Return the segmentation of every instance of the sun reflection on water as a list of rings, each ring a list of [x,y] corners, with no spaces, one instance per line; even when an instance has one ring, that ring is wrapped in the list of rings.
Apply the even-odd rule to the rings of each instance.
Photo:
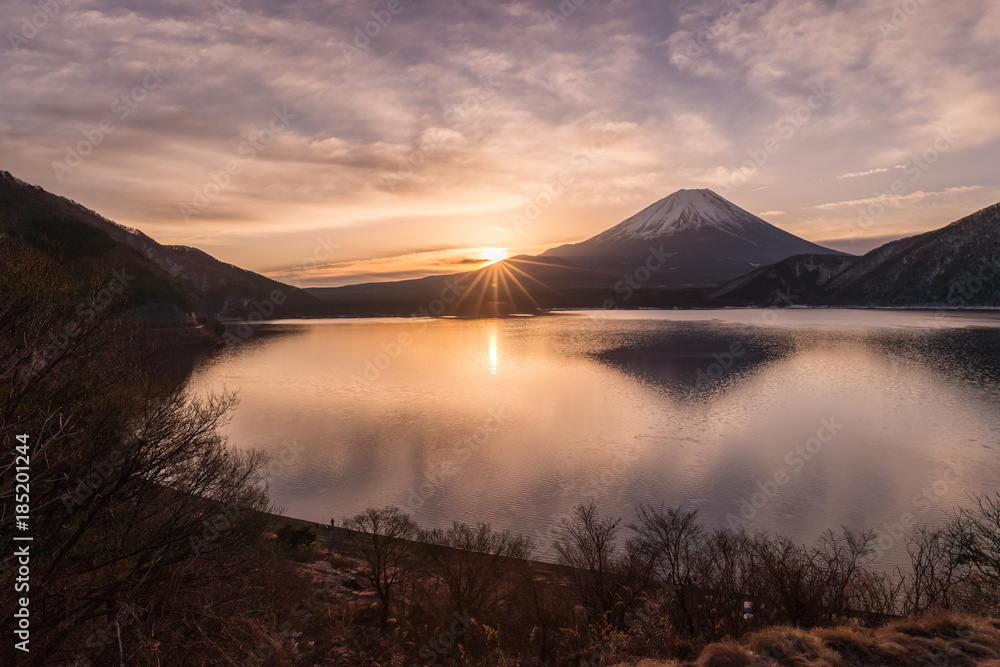
[[[490,333],[490,348],[489,352],[490,362],[490,373],[496,377],[497,371],[497,336],[496,331],[494,328]]]

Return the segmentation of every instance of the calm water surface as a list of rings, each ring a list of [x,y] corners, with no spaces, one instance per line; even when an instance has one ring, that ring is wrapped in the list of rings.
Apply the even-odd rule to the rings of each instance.
[[[664,503],[698,509],[705,523],[719,526],[746,519],[748,528],[783,533],[808,543],[829,527],[874,528],[884,534],[885,562],[897,562],[902,552],[886,527],[908,519],[934,524],[976,492],[1000,490],[1000,314],[821,310],[578,312],[504,319],[391,319],[286,321],[261,327],[250,342],[221,352],[198,367],[190,383],[196,392],[238,390],[241,402],[226,430],[233,444],[270,453],[269,486],[273,499],[287,514],[326,523],[373,505],[399,504],[426,528],[482,520],[534,536],[540,557],[551,557],[549,533],[576,503],[594,498],[602,509],[631,520],[635,503]]]

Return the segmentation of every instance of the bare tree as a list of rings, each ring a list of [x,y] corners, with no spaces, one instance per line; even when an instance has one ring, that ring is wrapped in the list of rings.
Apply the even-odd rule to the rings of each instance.
[[[680,624],[692,637],[696,632],[691,600],[705,584],[702,578],[703,571],[698,566],[698,561],[705,546],[706,532],[696,521],[697,511],[684,512],[681,508],[668,508],[639,505],[637,509],[638,523],[630,526],[636,533],[636,544],[641,551],[649,555],[659,581],[669,587],[673,594],[672,601],[680,615]]]
[[[970,607],[995,610],[1000,603],[1000,531],[1000,491],[991,495],[983,494],[976,497],[974,508],[961,508],[944,530],[951,556],[959,566],[968,566],[971,570],[969,577],[970,586],[965,587],[970,597],[967,603]]]
[[[949,528],[950,541],[956,547],[961,558],[974,565],[986,579],[995,585],[1000,586],[1000,491],[992,495],[984,494],[976,497],[976,507],[969,509],[962,509]]]
[[[519,562],[529,558],[531,549],[527,538],[504,531],[494,531],[489,523],[479,523],[475,527],[457,521],[446,532],[439,529],[422,533],[420,540],[445,549],[428,549],[428,556],[435,576],[447,587],[452,608],[473,615],[492,612],[511,601],[516,591],[512,576],[520,566]]]
[[[901,615],[905,607],[906,585],[906,578],[898,566],[891,571],[863,571],[859,579],[858,588],[857,617],[870,626],[877,626]]]
[[[353,531],[348,538],[364,563],[355,573],[370,580],[382,607],[380,620],[383,627],[387,625],[394,593],[397,587],[413,575],[415,550],[413,540],[419,534],[419,528],[410,516],[394,505],[380,508],[369,508],[344,522],[344,526]]]
[[[765,595],[765,573],[758,561],[760,536],[750,536],[744,530],[737,531],[725,528],[715,530],[709,535],[698,563],[698,579],[704,583],[704,596],[691,611],[695,614],[698,636],[716,638],[727,635],[738,636],[748,627],[763,625],[769,609],[762,609],[758,603],[752,615],[745,614],[744,601],[759,602]]]
[[[963,560],[959,552],[951,547],[946,529],[933,530],[923,526],[915,528],[905,539],[912,570],[906,581],[905,600],[907,613],[919,614],[934,609],[952,609],[957,607],[959,590],[973,573],[973,565]]]
[[[586,505],[580,504],[573,509],[571,518],[562,520],[557,538],[554,543],[559,563],[566,567],[566,577],[578,601],[592,619],[602,619],[615,625],[623,625],[632,606],[651,581],[652,566],[649,555],[638,550],[635,544],[628,543],[625,550],[619,548],[617,536],[621,520],[600,516],[593,501]]]
[[[858,533],[843,527],[839,534],[830,529],[822,534],[814,551],[815,566],[819,568],[821,580],[818,585],[822,593],[821,604],[825,617],[824,621],[829,622],[836,618],[847,618],[857,611],[860,594],[861,575],[864,571],[864,560],[873,553],[876,540],[875,532],[871,530]]]
[[[31,526],[34,534],[33,553],[32,612],[35,617],[31,659],[40,664],[70,659],[89,650],[88,636],[117,618],[123,608],[142,611],[132,630],[142,625],[159,636],[168,622],[177,630],[197,625],[204,606],[195,606],[178,615],[169,603],[215,586],[222,594],[240,589],[240,565],[254,559],[263,543],[263,514],[270,505],[261,479],[262,455],[232,450],[217,432],[235,399],[230,395],[194,401],[177,382],[152,375],[146,363],[154,350],[141,329],[125,317],[126,298],[108,289],[108,275],[87,270],[79,277],[68,267],[36,251],[0,242],[0,377],[0,435],[29,434],[31,463]],[[9,464],[0,471],[0,522],[6,532],[15,517],[5,513],[13,487]],[[139,640],[126,630],[117,645],[123,656]],[[226,608],[231,599],[217,601],[217,608]]]

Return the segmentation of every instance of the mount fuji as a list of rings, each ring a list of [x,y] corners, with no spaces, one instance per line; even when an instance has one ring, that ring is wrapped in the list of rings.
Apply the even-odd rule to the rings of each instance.
[[[471,286],[472,297],[464,297],[444,311],[450,314],[480,315],[510,312],[530,312],[552,308],[607,308],[609,299],[618,307],[710,306],[709,291],[745,274],[801,254],[830,261],[854,258],[850,255],[819,246],[780,229],[706,189],[679,190],[607,230],[582,242],[552,248],[539,255],[518,255],[474,271],[388,283],[376,283],[306,290],[347,315],[397,314],[409,307],[433,302],[455,284]]]
[[[656,249],[657,257],[668,256],[655,279],[656,284],[667,287],[701,287],[716,284],[795,255],[806,254],[841,255],[846,254],[807,241],[774,226],[707,189],[678,191],[658,201],[622,222],[587,240],[550,249],[540,257],[561,259],[579,267],[597,271],[620,271],[633,269]]]

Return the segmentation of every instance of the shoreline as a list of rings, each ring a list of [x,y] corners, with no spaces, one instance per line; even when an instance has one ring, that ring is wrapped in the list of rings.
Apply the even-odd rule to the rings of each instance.
[[[681,312],[750,311],[840,311],[905,312],[918,312],[988,314],[1000,313],[1000,306],[979,307],[891,306],[868,307],[864,306],[814,306],[799,305],[787,307],[759,306],[733,306],[673,308],[644,307],[604,309],[600,308],[553,308],[531,313],[513,313],[502,315],[478,316],[444,315],[440,316],[390,315],[339,315],[288,317],[261,321],[263,325],[309,321],[346,320],[478,320],[542,317],[553,314],[568,313]],[[219,319],[224,323],[244,322],[239,319]]]

